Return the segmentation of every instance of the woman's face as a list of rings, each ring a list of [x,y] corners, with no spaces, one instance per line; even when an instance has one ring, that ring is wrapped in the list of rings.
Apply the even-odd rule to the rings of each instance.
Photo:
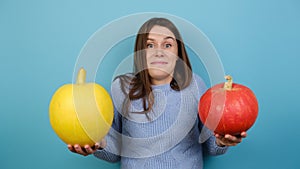
[[[146,55],[147,65],[151,79],[152,84],[156,85],[159,84],[166,84],[171,82],[175,67],[177,59],[178,59],[178,45],[175,36],[168,28],[160,26],[155,26],[150,30],[147,41]]]

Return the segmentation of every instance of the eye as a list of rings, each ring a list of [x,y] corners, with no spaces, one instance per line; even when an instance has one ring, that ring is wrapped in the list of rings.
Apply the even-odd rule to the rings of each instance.
[[[172,47],[172,44],[165,44],[165,48],[169,48]]]
[[[147,46],[147,48],[154,48],[154,44],[150,43],[148,43]]]

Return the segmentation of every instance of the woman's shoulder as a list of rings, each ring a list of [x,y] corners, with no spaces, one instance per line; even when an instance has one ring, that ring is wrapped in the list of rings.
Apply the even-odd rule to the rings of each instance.
[[[202,95],[207,89],[207,87],[204,81],[198,74],[195,73],[194,72],[191,80],[191,83],[189,87],[191,91],[192,90],[196,94],[198,99],[202,96]]]
[[[120,75],[115,78],[114,79],[111,86],[111,93],[112,99],[114,103],[116,109],[120,112],[121,112],[122,108],[122,106],[124,102],[128,96],[129,91],[130,83],[134,76],[135,75],[131,74],[127,73],[129,74]]]
[[[130,73],[126,73],[128,74],[119,75],[115,77],[113,81],[111,86],[111,90],[112,94],[118,94],[116,95],[123,94],[128,94],[130,89],[130,85],[134,77],[135,77],[134,74]]]
[[[195,83],[198,87],[198,88],[202,88],[206,90],[207,87],[203,79],[198,74],[194,73],[193,73],[193,75],[191,83]]]
[[[123,88],[127,90],[129,90],[130,83],[134,77],[135,76],[131,73],[126,73],[128,74],[119,75],[115,77],[113,81],[111,86],[111,90],[114,91],[123,90]]]

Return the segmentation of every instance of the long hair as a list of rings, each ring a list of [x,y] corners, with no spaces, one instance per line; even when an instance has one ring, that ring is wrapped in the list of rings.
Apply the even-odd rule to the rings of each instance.
[[[160,26],[165,27],[171,31],[175,36],[178,48],[178,59],[176,63],[174,72],[173,77],[170,83],[170,87],[175,91],[179,91],[185,88],[190,84],[192,76],[192,70],[190,62],[181,36],[178,30],[174,24],[170,20],[163,18],[152,18],[144,23],[139,30],[136,38],[134,52],[134,75],[128,81],[128,76],[121,76],[121,86],[130,86],[129,92],[124,94],[128,95],[128,96],[123,105],[123,111],[127,116],[129,112],[130,101],[142,99],[143,107],[144,111],[140,112],[133,112],[136,113],[142,113],[146,114],[152,109],[154,102],[154,97],[152,93],[151,82],[151,78],[148,71],[147,67],[146,54],[145,50],[147,47],[147,41],[150,30],[155,26]],[[125,90],[123,87],[123,93]]]

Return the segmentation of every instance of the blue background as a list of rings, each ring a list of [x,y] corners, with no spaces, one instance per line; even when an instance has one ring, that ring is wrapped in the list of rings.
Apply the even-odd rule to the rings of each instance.
[[[34,169],[41,168],[70,168],[74,169],[85,168],[118,168],[119,164],[111,164],[97,159],[92,156],[84,157],[70,153],[63,142],[53,132],[48,119],[48,106],[52,95],[57,88],[63,84],[71,82],[75,63],[80,50],[91,35],[97,30],[113,20],[131,14],[141,12],[163,12],[178,16],[187,20],[195,25],[206,34],[214,45],[220,56],[226,73],[231,75],[239,82],[247,85],[256,93],[260,106],[259,116],[253,128],[248,132],[249,136],[239,145],[230,149],[226,155],[205,159],[205,168],[212,169],[224,168],[237,169],[269,168],[276,169],[300,169],[299,159],[300,115],[299,111],[300,79],[298,74],[300,70],[300,1],[294,0],[282,0],[264,1],[258,0],[196,1],[187,0],[183,1],[160,0],[146,1],[135,0],[121,1],[112,0],[103,2],[95,0],[75,1],[67,0],[63,1],[55,0],[50,1],[32,0],[23,1],[11,0],[0,0],[0,9],[0,104],[1,120],[0,125],[1,137],[0,168],[5,169],[28,168]]]

